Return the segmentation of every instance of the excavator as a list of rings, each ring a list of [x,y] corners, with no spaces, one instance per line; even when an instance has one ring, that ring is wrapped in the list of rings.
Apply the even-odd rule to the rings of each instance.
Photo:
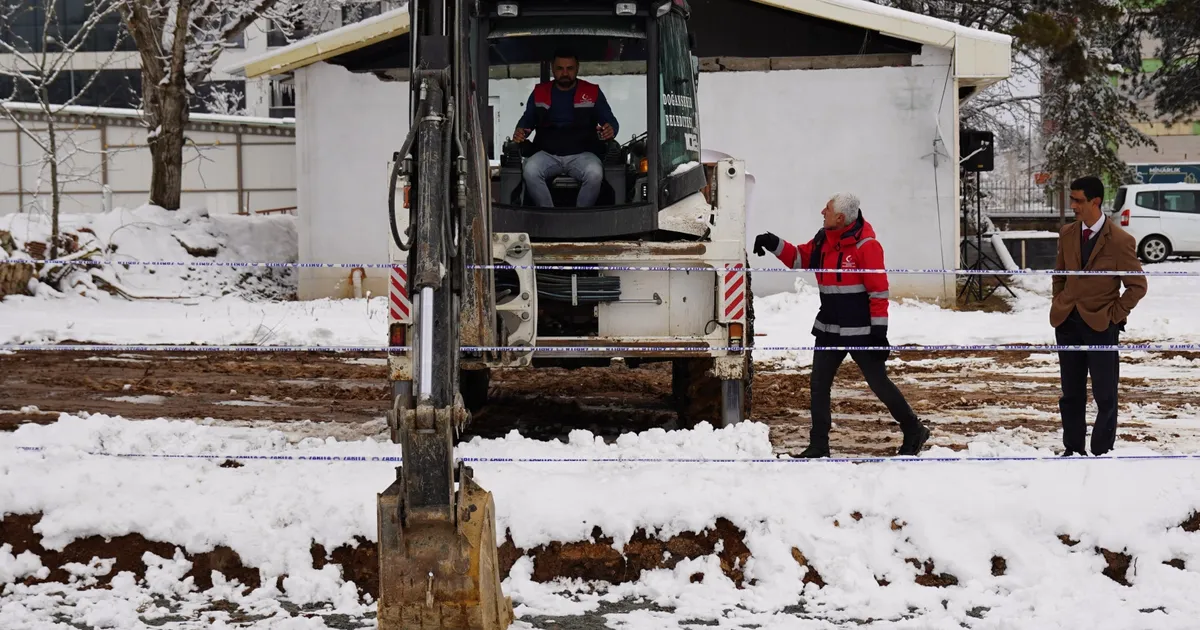
[[[723,427],[748,417],[752,376],[753,310],[745,244],[747,178],[743,161],[726,156],[702,157],[697,92],[699,67],[688,25],[688,0],[409,0],[409,132],[389,163],[389,377],[392,399],[388,420],[392,441],[400,445],[402,460],[393,483],[377,496],[379,577],[378,625],[381,630],[504,629],[513,621],[512,603],[501,590],[494,498],[454,454],[456,439],[487,400],[491,369],[603,366],[619,359],[634,369],[644,363],[670,362],[673,394],[681,427],[704,421]],[[601,78],[629,88],[645,122],[625,121],[621,129],[634,128],[629,141],[606,140],[598,151],[605,173],[596,204],[576,208],[579,183],[564,175],[550,182],[555,207],[537,207],[524,192],[521,167],[531,154],[529,140],[495,142],[492,94],[528,93],[532,79],[548,80],[552,51],[565,44],[577,51],[582,69],[618,68]]]

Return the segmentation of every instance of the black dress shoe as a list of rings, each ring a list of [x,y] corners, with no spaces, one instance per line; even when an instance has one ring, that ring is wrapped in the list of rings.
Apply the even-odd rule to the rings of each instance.
[[[1073,455],[1078,455],[1083,457],[1087,457],[1087,452],[1082,450],[1078,451],[1067,450],[1062,453],[1059,457],[1069,457]]]
[[[931,435],[931,431],[926,427],[921,425],[918,431],[912,434],[905,436],[901,447],[898,452],[898,456],[914,456],[918,455]]]
[[[830,447],[826,444],[819,444],[815,443],[810,445],[796,457],[801,458],[826,458],[830,456]]]

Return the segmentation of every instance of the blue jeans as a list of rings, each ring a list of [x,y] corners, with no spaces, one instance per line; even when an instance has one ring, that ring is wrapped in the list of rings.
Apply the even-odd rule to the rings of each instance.
[[[550,179],[565,173],[581,184],[576,203],[576,207],[590,207],[594,205],[598,196],[603,178],[603,166],[599,157],[589,152],[566,156],[559,156],[540,151],[524,161],[523,176],[527,198],[540,207],[554,207],[548,184]]]

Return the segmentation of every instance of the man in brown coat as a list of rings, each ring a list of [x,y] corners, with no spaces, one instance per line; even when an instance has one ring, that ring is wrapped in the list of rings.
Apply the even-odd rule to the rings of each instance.
[[[1055,329],[1057,344],[1067,346],[1115,346],[1129,314],[1147,292],[1147,280],[1141,275],[1106,276],[1097,275],[1054,276],[1050,320]],[[1113,448],[1117,426],[1117,394],[1119,375],[1119,351],[1087,351],[1069,350],[1059,352],[1062,395],[1059,404],[1063,427],[1064,456],[1085,455],[1087,382],[1090,371],[1093,395],[1098,407],[1098,415],[1092,431],[1091,453],[1100,456]],[[1105,217],[1101,209],[1104,192],[1103,183],[1095,176],[1076,179],[1070,186],[1071,207],[1077,219],[1060,230],[1055,270],[1069,270],[1141,272],[1134,238]]]

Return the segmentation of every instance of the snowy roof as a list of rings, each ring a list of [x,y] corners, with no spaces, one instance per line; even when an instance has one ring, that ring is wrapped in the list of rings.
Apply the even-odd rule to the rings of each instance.
[[[862,0],[753,0],[761,4],[873,30],[896,38],[954,50],[955,76],[961,79],[999,80],[1011,76],[1011,37],[994,32],[967,27],[951,22]]]
[[[234,115],[224,115],[201,113],[189,113],[189,122],[255,126],[264,126],[294,128],[295,118],[270,118]],[[51,113],[84,116],[96,116],[108,118],[141,118],[143,114],[142,110],[132,109],[80,106],[50,105]],[[41,103],[9,102],[0,102],[0,107],[16,112],[39,113],[43,112]]]
[[[291,44],[245,60],[225,70],[228,74],[250,78],[266,75],[282,74],[333,57],[360,49],[375,43],[405,34],[409,29],[409,13],[406,5],[370,18],[300,40]]]
[[[988,83],[1009,77],[1011,73],[1011,37],[873,3],[866,0],[751,0],[758,3],[797,13],[877,31],[883,34],[909,41],[954,50],[955,77]],[[408,7],[404,6],[363,21],[308,38],[245,61],[225,72],[250,78],[261,76],[281,74],[407,33],[409,29]]]

